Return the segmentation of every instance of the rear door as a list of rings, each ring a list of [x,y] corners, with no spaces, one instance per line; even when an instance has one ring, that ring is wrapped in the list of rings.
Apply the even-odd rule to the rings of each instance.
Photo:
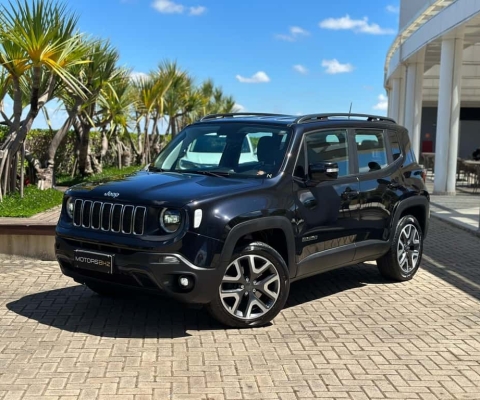
[[[355,257],[357,260],[375,256],[383,252],[388,243],[390,224],[390,216],[398,198],[397,191],[398,183],[396,174],[398,173],[400,160],[397,161],[393,158],[398,158],[398,154],[395,150],[396,157],[388,138],[388,132],[382,129],[355,129],[353,133],[356,147],[356,166],[358,173],[360,192],[359,200],[361,205],[360,212],[359,231],[357,241],[357,249]]]

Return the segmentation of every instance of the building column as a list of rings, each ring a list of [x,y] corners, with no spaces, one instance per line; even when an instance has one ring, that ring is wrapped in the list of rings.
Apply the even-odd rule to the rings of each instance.
[[[406,87],[405,70],[405,66],[401,64],[399,68],[400,72],[400,91],[399,102],[397,118],[397,123],[401,125],[404,125],[405,121],[405,101]]]
[[[424,61],[425,57],[425,48],[422,48],[412,59],[408,61],[406,68],[405,99],[405,110],[404,125],[408,131],[412,146],[417,159],[420,159],[421,125],[422,114],[423,92]]]
[[[391,89],[389,94],[388,111],[389,116],[394,119],[398,124],[398,113],[400,101],[400,86],[401,82],[399,78],[393,78],[391,79],[392,85],[392,89]]]
[[[442,39],[440,68],[439,92],[437,124],[435,155],[435,165],[434,194],[450,194],[454,195],[456,192],[456,183],[458,148],[460,117],[461,95],[462,68],[463,54],[463,31],[457,30],[454,36],[447,36]]]

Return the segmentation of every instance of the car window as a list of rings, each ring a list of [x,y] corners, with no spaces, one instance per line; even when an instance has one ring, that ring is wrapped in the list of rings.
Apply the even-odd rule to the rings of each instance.
[[[384,168],[388,165],[387,156],[383,134],[383,131],[377,131],[357,130],[355,133],[355,140],[357,147],[357,153],[359,172],[362,173],[366,173],[376,171]]]
[[[325,162],[337,162],[339,169],[339,177],[348,175],[349,173],[347,130],[336,130],[334,131],[324,131],[312,133],[306,136],[306,140],[308,163],[311,164]]]
[[[226,143],[226,136],[224,135],[222,136],[211,133],[200,137],[193,142],[190,148],[190,152],[209,153],[222,153],[225,147]],[[249,153],[250,149],[247,136],[243,140],[241,152],[244,153]]]
[[[201,124],[188,126],[173,139],[158,156],[151,166],[158,170],[165,171],[196,173],[209,171],[228,174],[229,176],[256,177],[272,177],[277,174],[283,162],[292,133],[290,128],[274,126],[256,126],[250,123],[235,122],[215,125],[211,124]]]
[[[398,139],[396,132],[390,130],[388,134],[389,138],[390,148],[391,150],[392,158],[394,161],[398,159],[400,157],[401,153],[400,145]]]

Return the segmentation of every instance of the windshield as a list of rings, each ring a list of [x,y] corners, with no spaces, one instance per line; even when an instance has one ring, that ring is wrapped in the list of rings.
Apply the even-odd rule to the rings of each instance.
[[[215,125],[211,124],[187,127],[164,149],[150,167],[151,170],[199,173],[220,175],[253,177],[264,176],[272,177],[277,174],[282,163],[291,137],[291,130],[281,127],[259,126],[237,123]]]

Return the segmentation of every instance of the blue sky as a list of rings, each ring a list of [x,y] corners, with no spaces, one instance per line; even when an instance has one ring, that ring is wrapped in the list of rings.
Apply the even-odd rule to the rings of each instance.
[[[81,30],[94,36],[110,39],[121,53],[121,63],[134,69],[136,73],[148,72],[164,59],[175,60],[192,74],[198,82],[210,77],[229,94],[247,111],[287,113],[291,114],[321,112],[346,112],[353,101],[353,112],[386,114],[386,100],[383,85],[383,71],[385,55],[398,30],[398,0],[375,0],[371,1],[345,0],[330,1],[322,0],[245,0],[238,2],[222,0],[71,0],[66,2],[80,17],[79,25]],[[53,119],[55,125],[62,122],[62,113],[58,112]],[[37,121],[36,126],[44,126],[44,121]]]

